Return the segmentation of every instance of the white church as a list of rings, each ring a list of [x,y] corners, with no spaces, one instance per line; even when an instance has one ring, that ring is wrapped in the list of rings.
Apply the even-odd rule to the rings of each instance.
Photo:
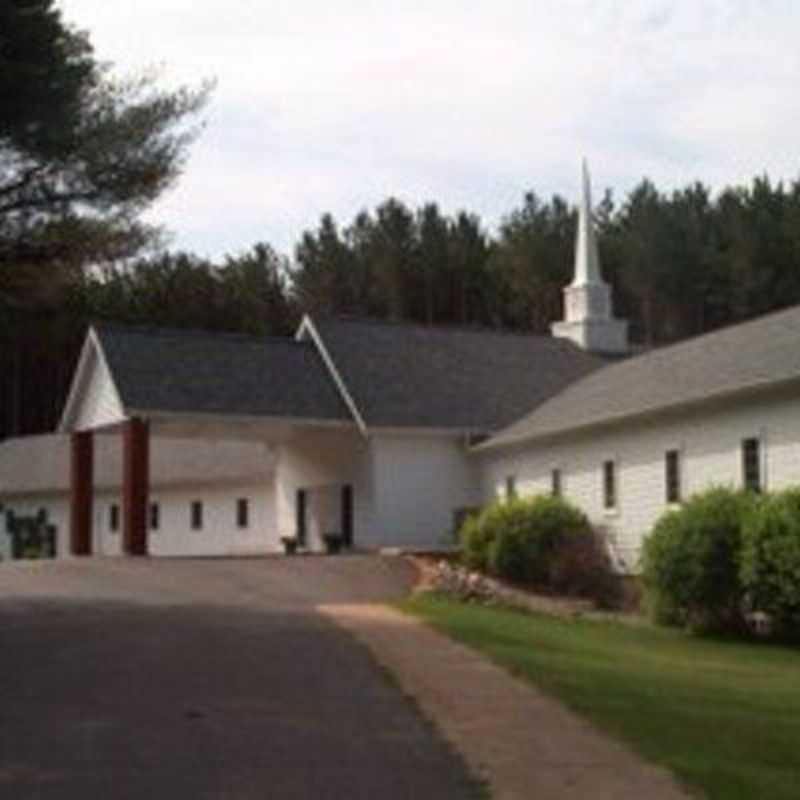
[[[289,545],[317,552],[333,541],[355,550],[438,548],[452,543],[455,522],[464,511],[510,494],[557,493],[577,504],[604,533],[618,569],[635,572],[642,542],[661,513],[711,484],[774,490],[800,482],[800,306],[634,357],[628,353],[627,324],[613,317],[610,287],[603,281],[592,220],[589,180],[585,167],[572,283],[564,291],[565,319],[552,324],[552,336],[519,335],[485,330],[304,318],[294,338],[264,338],[180,330],[99,326],[89,330],[57,434],[5,441],[0,447],[0,556],[11,557],[13,519],[38,514],[52,528],[57,557],[255,555],[281,552]]]

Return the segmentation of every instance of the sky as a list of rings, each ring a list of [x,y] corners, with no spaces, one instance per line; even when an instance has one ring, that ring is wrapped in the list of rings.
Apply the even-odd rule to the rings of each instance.
[[[217,258],[265,241],[289,255],[303,231],[316,226],[322,213],[329,212],[342,224],[393,195],[412,206],[435,200],[447,214],[463,209],[478,213],[491,231],[532,189],[545,198],[555,193],[576,202],[582,157],[589,159],[596,196],[609,187],[618,201],[646,175],[665,191],[699,180],[717,190],[765,173],[775,180],[800,177],[800,3],[792,0],[340,0],[138,0],[122,3],[105,0],[60,0],[65,20],[89,32],[98,59],[111,62],[119,75],[156,67],[165,88],[215,79],[217,86],[204,113],[205,129],[193,146],[181,181],[148,212],[147,219],[171,231],[170,246]]]

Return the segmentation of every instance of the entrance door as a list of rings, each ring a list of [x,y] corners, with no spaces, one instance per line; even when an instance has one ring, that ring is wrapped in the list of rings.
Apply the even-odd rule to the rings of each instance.
[[[304,489],[298,489],[296,492],[296,535],[298,547],[305,547],[307,543],[307,491]]]
[[[353,513],[354,509],[353,498],[353,487],[350,485],[344,485],[341,491],[341,525],[342,543],[344,547],[349,548],[353,547]]]

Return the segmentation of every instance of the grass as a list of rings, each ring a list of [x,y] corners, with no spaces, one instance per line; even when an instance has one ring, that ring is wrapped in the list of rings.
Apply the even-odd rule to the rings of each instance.
[[[655,763],[666,766],[688,785],[698,788],[707,798],[730,800],[796,800],[800,795],[800,650],[761,644],[697,638],[672,630],[584,620],[572,621],[464,604],[428,596],[416,596],[400,606],[454,638],[486,654],[490,658],[554,696]]]

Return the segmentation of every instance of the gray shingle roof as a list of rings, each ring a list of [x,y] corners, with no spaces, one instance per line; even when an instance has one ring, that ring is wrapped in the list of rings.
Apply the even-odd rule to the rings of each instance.
[[[248,336],[222,333],[99,325],[96,330],[123,404],[127,408],[144,411],[211,413],[250,416],[268,416],[321,420],[350,420],[351,416],[332,381],[322,360],[313,344],[285,338]]]
[[[430,427],[490,432],[512,422],[576,379],[608,363],[584,352],[568,341],[539,336],[511,334],[486,330],[343,320],[316,321],[316,327],[367,426]]]
[[[710,399],[768,387],[800,379],[800,305],[793,308],[660,349],[606,367],[571,385],[527,416],[500,433],[482,447],[491,447],[565,432],[593,425],[611,423],[635,416],[701,402]]]

